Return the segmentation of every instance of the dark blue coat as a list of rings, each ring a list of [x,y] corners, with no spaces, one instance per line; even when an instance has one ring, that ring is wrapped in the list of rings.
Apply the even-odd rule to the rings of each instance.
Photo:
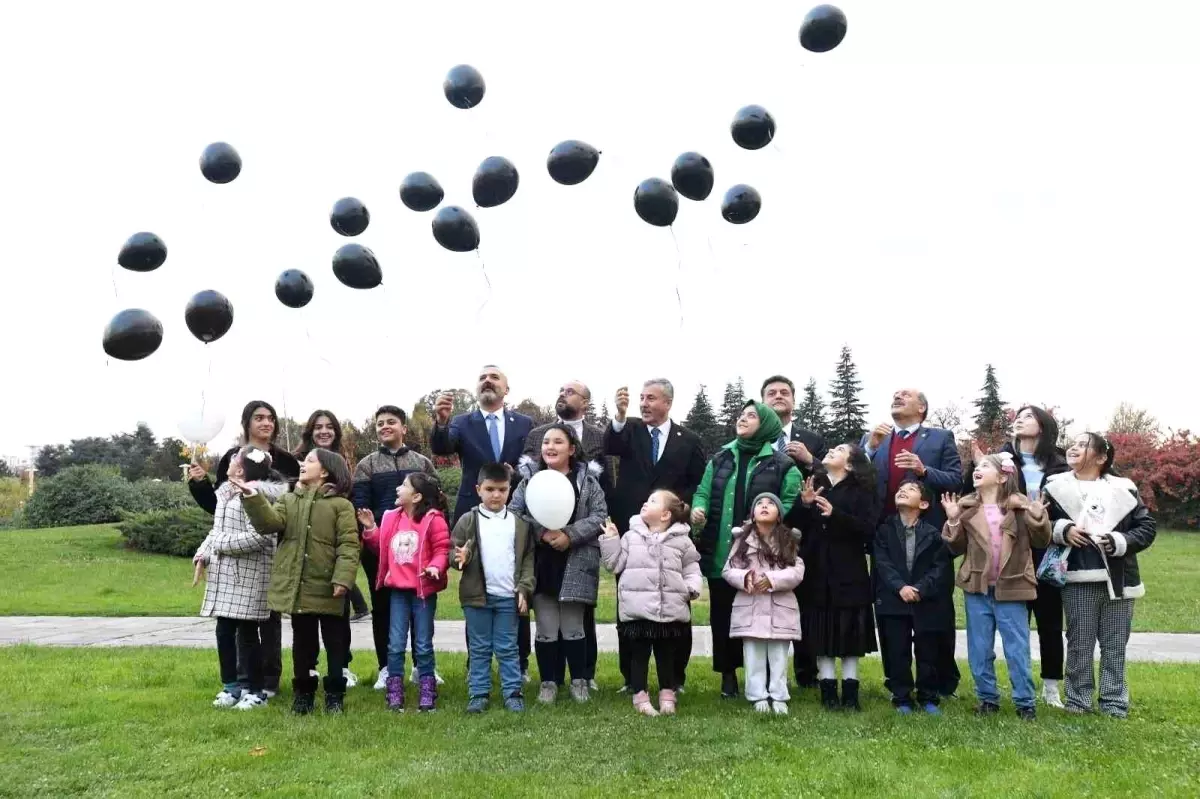
[[[461,464],[462,476],[451,525],[452,529],[457,520],[479,503],[476,491],[478,474],[480,467],[495,460],[483,415],[478,408],[469,413],[456,416],[445,426],[435,424],[431,434],[430,446],[433,453],[442,456],[458,455]],[[505,416],[505,432],[500,461],[515,468],[525,448],[526,439],[533,428],[533,420],[529,417],[506,408],[503,412]]]
[[[921,460],[927,471],[923,477],[911,472],[905,474],[905,479],[924,483],[931,495],[931,503],[923,519],[939,530],[945,519],[940,500],[942,493],[959,491],[962,483],[961,461],[952,431],[922,425],[916,430],[913,451]],[[878,496],[881,510],[886,505],[889,473],[891,461],[890,435],[871,456],[876,471]],[[868,436],[864,436],[861,446],[865,449]]]
[[[876,595],[875,610],[877,616],[912,616],[916,632],[940,632],[954,629],[953,574],[951,555],[940,535],[940,531],[923,518],[918,522],[913,567],[910,573],[906,561],[903,525],[898,515],[893,514],[880,524],[876,533],[874,548]],[[899,590],[907,585],[917,589],[921,598],[917,603],[906,603],[899,596]]]

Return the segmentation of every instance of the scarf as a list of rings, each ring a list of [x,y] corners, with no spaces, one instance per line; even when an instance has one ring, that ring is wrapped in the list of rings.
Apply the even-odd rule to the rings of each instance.
[[[740,436],[735,440],[738,451],[755,455],[767,444],[773,444],[779,437],[783,430],[783,426],[774,410],[760,402],[749,401],[743,407],[743,411],[748,407],[753,406],[758,414],[760,420],[760,424],[757,430],[749,436],[744,438]]]

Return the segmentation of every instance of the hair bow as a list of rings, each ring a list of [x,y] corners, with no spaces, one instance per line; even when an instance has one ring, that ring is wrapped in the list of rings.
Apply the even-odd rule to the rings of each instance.
[[[1006,474],[1014,474],[1016,469],[1012,454],[1007,452],[1001,452],[994,455],[1000,463],[1001,471]]]

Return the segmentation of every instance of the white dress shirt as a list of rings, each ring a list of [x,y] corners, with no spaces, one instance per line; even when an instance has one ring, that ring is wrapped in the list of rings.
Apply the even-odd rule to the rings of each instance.
[[[671,431],[672,424],[669,418],[656,428],[661,432],[659,440],[658,455],[658,459],[661,459],[664,450]],[[625,427],[625,422],[619,422],[614,419],[611,423],[613,431],[619,433]],[[651,427],[647,424],[647,434],[650,435]]]
[[[516,591],[515,578],[515,517],[506,508],[495,514],[481,505],[478,508],[478,552],[483,570],[487,594],[500,597],[513,597]]]
[[[582,417],[580,419],[571,421],[564,420],[559,416],[558,422],[570,427],[575,434],[578,440],[582,443],[583,439],[584,421]]]

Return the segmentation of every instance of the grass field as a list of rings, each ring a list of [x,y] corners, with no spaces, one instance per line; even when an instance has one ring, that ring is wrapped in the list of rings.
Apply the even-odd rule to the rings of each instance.
[[[385,711],[381,694],[359,687],[348,693],[346,716],[295,718],[286,712],[286,696],[255,713],[222,712],[208,707],[217,686],[215,654],[200,650],[98,649],[0,648],[0,748],[0,796],[381,796],[385,795],[530,796],[596,795],[887,796],[955,797],[1121,795],[1195,796],[1200,793],[1200,699],[1197,667],[1134,664],[1128,669],[1134,697],[1133,717],[1125,722],[1042,711],[1036,723],[1019,722],[1006,702],[1001,717],[975,719],[968,700],[949,703],[944,718],[897,717],[880,694],[877,663],[866,664],[863,714],[826,714],[811,694],[794,701],[789,718],[759,717],[743,702],[720,701],[712,675],[699,663],[676,718],[642,719],[612,689],[617,682],[613,657],[601,658],[602,693],[586,707],[564,702],[516,716],[494,708],[485,717],[465,717],[461,656],[439,655],[439,668],[447,678],[438,713],[393,715]]]
[[[138,553],[123,549],[120,534],[110,526],[0,532],[0,615],[194,615],[198,610],[204,589],[191,587],[192,568],[188,559]],[[1162,532],[1153,547],[1139,558],[1148,596],[1138,601],[1134,621],[1134,631],[1200,632],[1200,533]],[[451,572],[451,587],[439,597],[438,618],[462,619],[456,585],[457,573]],[[610,575],[602,573],[598,621],[615,621],[614,585]],[[693,607],[695,624],[708,624],[707,600],[703,596]],[[956,592],[960,627],[964,626],[960,592]],[[360,569],[359,583],[365,588],[366,580]]]

